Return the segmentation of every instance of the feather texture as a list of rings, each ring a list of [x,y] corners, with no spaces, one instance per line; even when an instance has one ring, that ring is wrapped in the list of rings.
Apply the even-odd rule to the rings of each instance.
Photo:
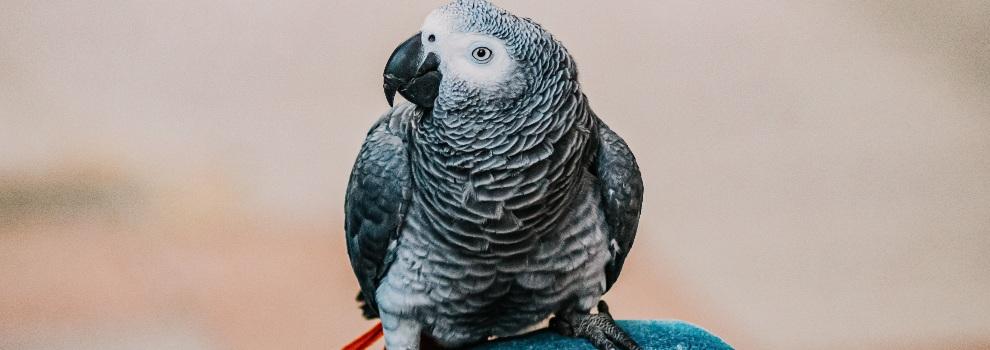
[[[485,34],[501,40],[518,65],[509,82],[487,89],[445,75],[433,110],[424,110],[405,103],[396,106],[373,126],[354,166],[346,200],[346,228],[349,253],[368,309],[381,316],[386,335],[405,332],[405,336],[418,337],[420,331],[436,339],[442,345],[455,347],[494,336],[513,335],[557,312],[572,310],[589,311],[615,282],[635,238],[644,188],[635,159],[624,141],[595,116],[577,80],[577,67],[565,48],[535,22],[515,16],[482,0],[457,0],[440,9],[439,14],[453,18],[458,31]]]
[[[389,251],[394,249],[394,245],[408,208],[411,194],[411,178],[409,168],[408,149],[405,136],[412,121],[421,114],[410,103],[392,110],[377,121],[370,130],[353,167],[347,189],[345,204],[345,230],[348,252],[352,267],[359,281],[365,316],[370,318],[378,315],[374,293],[387,265]]]

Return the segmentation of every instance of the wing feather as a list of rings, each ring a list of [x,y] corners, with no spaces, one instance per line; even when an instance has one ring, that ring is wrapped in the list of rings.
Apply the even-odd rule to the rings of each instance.
[[[390,264],[391,257],[409,205],[412,187],[406,138],[411,123],[422,113],[409,103],[392,109],[376,122],[369,132],[353,167],[347,189],[345,203],[345,228],[348,252],[352,267],[362,289],[357,299],[364,302],[362,308],[366,317],[371,318],[378,316],[375,293],[382,277]]]
[[[606,267],[606,288],[611,288],[620,274],[623,264],[635,240],[642,206],[644,187],[639,167],[633,154],[626,143],[602,121],[598,119],[598,150],[592,165],[592,172],[597,175],[601,192],[601,204],[604,209],[609,238],[609,245],[613,258]]]

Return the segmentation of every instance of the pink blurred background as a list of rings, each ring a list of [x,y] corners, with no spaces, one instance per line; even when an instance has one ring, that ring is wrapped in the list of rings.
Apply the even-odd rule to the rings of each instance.
[[[580,64],[582,81],[596,111],[627,139],[641,161],[649,191],[638,241],[620,283],[607,297],[620,318],[676,318],[702,325],[741,349],[990,349],[990,24],[990,1],[625,1],[503,1],[496,3],[543,24],[567,45]],[[0,1],[0,349],[335,349],[368,328],[352,300],[358,289],[347,262],[342,233],[343,192],[351,164],[368,126],[386,109],[379,78],[387,55],[442,1],[395,2],[259,1]]]

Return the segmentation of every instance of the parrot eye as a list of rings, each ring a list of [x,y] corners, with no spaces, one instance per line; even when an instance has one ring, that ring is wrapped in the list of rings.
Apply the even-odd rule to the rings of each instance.
[[[436,40],[436,36],[432,34],[431,33],[428,37],[428,41],[431,42],[435,42]]]
[[[492,53],[490,49],[485,47],[478,47],[473,50],[472,55],[473,58],[480,63],[485,63],[489,62],[492,58]]]

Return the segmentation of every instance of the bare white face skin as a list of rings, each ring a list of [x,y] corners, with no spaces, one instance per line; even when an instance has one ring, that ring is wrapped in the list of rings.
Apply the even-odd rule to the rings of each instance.
[[[424,50],[438,55],[441,61],[440,70],[445,79],[458,80],[485,90],[497,90],[512,79],[512,75],[516,70],[517,63],[511,58],[501,40],[488,35],[473,33],[462,33],[455,30],[455,26],[443,12],[437,10],[429,15],[421,29]]]

